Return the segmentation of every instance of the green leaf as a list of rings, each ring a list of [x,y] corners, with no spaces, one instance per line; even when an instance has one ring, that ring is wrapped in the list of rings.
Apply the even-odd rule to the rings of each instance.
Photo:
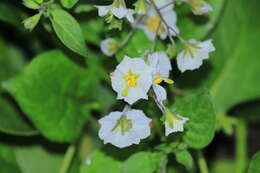
[[[182,150],[184,151],[178,151],[176,154],[176,161],[181,164],[185,166],[188,171],[192,170],[193,166],[193,159],[191,155],[187,150]]]
[[[8,134],[25,136],[29,136],[34,135],[38,133],[25,119],[22,114],[18,111],[10,101],[6,99],[2,96],[0,96],[0,131]]]
[[[66,8],[71,8],[80,0],[60,0],[61,4]]]
[[[83,105],[87,103],[88,93],[91,89],[92,81],[88,81],[88,75],[93,74],[93,69],[90,68],[86,70],[74,63],[62,53],[58,51],[51,51],[42,54],[35,58],[24,70],[21,74],[3,83],[3,85],[6,90],[11,93],[33,124],[44,136],[53,141],[66,142],[72,142],[77,138],[88,115],[88,110],[82,110],[84,109]]]
[[[209,93],[205,91],[205,92],[199,94],[187,96],[184,97],[176,100],[176,104],[175,102],[174,107],[175,108],[177,113],[181,115],[181,116],[188,117],[189,119],[185,124],[185,129],[183,137],[185,143],[189,145],[190,147],[198,149],[206,147],[212,140],[214,136],[216,120],[214,110],[211,99]]]
[[[80,26],[76,19],[67,12],[63,10],[59,9],[55,9],[50,11],[51,13],[51,22],[54,29],[57,35],[64,45],[66,46],[73,51],[85,57],[87,56],[87,51],[82,31]]]
[[[121,173],[131,173],[138,172],[147,173],[151,173],[155,172],[159,165],[161,165],[162,160],[163,162],[164,155],[159,153],[143,152],[138,152],[129,157],[124,163],[122,167]]]
[[[259,173],[260,171],[260,152],[257,152],[253,157],[250,163],[250,164],[249,168],[248,173]]]
[[[36,134],[37,132],[25,119],[21,113],[17,108],[12,101],[2,94],[2,89],[0,86],[0,131],[6,133],[16,135],[23,135],[27,136]],[[0,73],[0,82],[4,81],[15,75],[17,73],[24,67],[25,63],[22,56],[20,51],[16,48],[9,44],[5,42],[0,38],[0,62],[1,66]]]
[[[14,145],[10,143],[0,143],[0,162],[1,166],[0,168],[0,172],[6,173],[46,173],[46,169],[48,168],[48,173],[57,173],[59,170],[61,163],[63,159],[63,154],[52,152],[50,151],[42,145],[34,145],[28,144],[26,140],[24,140],[25,144],[27,145],[22,145],[21,146],[19,142]],[[50,148],[53,145],[49,144],[48,144]],[[9,171],[5,172],[5,170]]]
[[[0,166],[1,164],[0,171],[2,173],[21,173],[21,172],[18,166],[16,161],[15,156],[12,149],[10,149],[12,148],[6,145],[4,145],[0,143]]]
[[[63,155],[55,153],[52,153],[45,148],[39,145],[30,146],[27,146],[15,147],[14,150],[15,157],[19,166],[20,169],[25,173],[46,173],[46,168],[48,171],[48,173],[55,173],[59,172],[59,170],[61,163],[63,159]]]
[[[83,162],[81,166],[80,173],[87,173],[85,172],[94,173],[110,172],[113,173],[122,173],[120,172],[121,166],[121,162],[118,161],[104,154],[103,152],[99,151],[95,151],[92,155],[88,157],[86,161]]]

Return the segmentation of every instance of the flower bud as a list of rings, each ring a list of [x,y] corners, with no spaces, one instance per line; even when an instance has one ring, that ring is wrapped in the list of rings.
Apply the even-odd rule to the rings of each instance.
[[[104,54],[108,56],[111,56],[118,50],[119,46],[118,42],[113,39],[109,38],[104,40],[101,42],[101,49]]]
[[[33,9],[39,9],[40,7],[38,3],[32,0],[23,0],[23,4],[28,8]]]
[[[33,16],[28,18],[23,21],[24,27],[30,31],[32,31],[38,23],[41,17],[41,15],[39,14],[37,14]]]
[[[145,0],[139,0],[134,4],[135,8],[135,12],[138,14],[143,15],[147,13],[147,4]]]

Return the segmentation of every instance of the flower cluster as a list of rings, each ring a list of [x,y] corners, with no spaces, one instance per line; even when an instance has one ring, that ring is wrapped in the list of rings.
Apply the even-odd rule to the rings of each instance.
[[[110,143],[120,148],[129,146],[133,144],[138,144],[140,140],[149,136],[151,132],[151,127],[152,119],[148,118],[142,110],[133,109],[130,107],[139,100],[142,99],[148,100],[149,96],[153,99],[163,114],[163,123],[165,127],[165,135],[167,136],[172,133],[177,132],[182,132],[184,129],[184,123],[189,119],[167,108],[164,101],[167,99],[167,90],[161,85],[162,83],[171,84],[175,82],[169,78],[172,69],[171,62],[165,50],[155,51],[153,47],[151,50],[147,50],[143,52],[143,56],[133,58],[126,55],[111,74],[112,88],[117,94],[117,99],[125,101],[127,104],[122,112],[112,112],[98,121],[101,125],[99,133],[99,137],[104,140],[104,143]],[[110,24],[110,28],[117,28],[121,29],[122,19],[127,18],[130,23],[132,23],[133,30],[138,29],[143,30],[149,40],[155,44],[158,39],[165,40],[169,38],[173,48],[177,49],[175,41],[179,40],[183,48],[176,55],[177,66],[182,73],[188,70],[194,70],[200,67],[205,59],[209,59],[209,53],[215,50],[211,39],[201,42],[193,39],[189,40],[185,40],[181,37],[180,32],[177,26],[177,15],[174,9],[175,1],[171,0],[139,0],[134,4],[135,10],[127,8],[124,0],[114,0],[113,4],[106,6],[96,6],[98,9],[99,16],[107,16],[106,21]],[[121,45],[114,39],[108,38],[101,42],[101,51],[108,56],[113,56],[118,50],[123,48],[133,32],[130,33]],[[179,0],[179,2],[187,3],[192,7],[192,12],[196,15],[204,14],[212,10],[211,6],[202,0]],[[141,15],[136,19],[134,19],[134,14]]]

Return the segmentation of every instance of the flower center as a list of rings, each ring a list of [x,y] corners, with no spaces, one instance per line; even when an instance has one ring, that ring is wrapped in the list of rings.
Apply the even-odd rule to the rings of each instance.
[[[186,49],[185,53],[192,57],[193,58],[195,58],[194,54],[197,52],[195,51],[197,51],[201,48],[195,44],[190,43],[186,43]]]
[[[172,80],[167,78],[163,78],[159,75],[157,74],[153,82],[155,84],[159,84],[164,81],[165,82],[169,84],[173,84],[175,82]]]
[[[123,77],[125,81],[126,87],[122,92],[122,95],[125,96],[126,96],[128,92],[128,88],[131,87],[136,87],[137,85],[137,78],[140,76],[137,74],[133,74],[130,70],[128,74],[129,75],[127,75]]]
[[[124,134],[129,131],[132,127],[132,121],[127,119],[126,116],[122,115],[121,117],[117,122],[115,126],[112,130],[112,131],[116,131],[117,133],[117,131],[121,132],[122,135],[126,135]]]
[[[149,17],[146,24],[147,26],[151,31],[156,32],[160,24],[161,20],[159,17]]]

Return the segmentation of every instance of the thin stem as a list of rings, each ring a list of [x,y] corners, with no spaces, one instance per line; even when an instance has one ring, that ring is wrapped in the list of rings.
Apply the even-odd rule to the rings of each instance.
[[[198,164],[200,171],[200,173],[209,173],[207,163],[205,158],[201,150],[199,150],[197,151],[198,159]]]
[[[236,158],[235,162],[236,168],[236,173],[244,173],[247,165],[247,127],[245,121],[241,120],[239,120],[237,121],[236,132],[236,151]]]
[[[67,173],[69,169],[71,163],[75,153],[76,149],[74,145],[70,145],[67,150],[65,154],[64,159],[62,163],[61,167],[59,171],[59,173]]]

